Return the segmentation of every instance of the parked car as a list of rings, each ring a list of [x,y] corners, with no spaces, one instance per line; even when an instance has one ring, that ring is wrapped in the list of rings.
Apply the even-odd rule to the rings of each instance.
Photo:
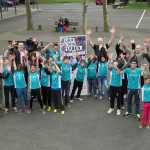
[[[103,0],[95,0],[96,5],[102,5],[103,4]],[[115,3],[115,0],[107,0],[107,4],[111,4]]]
[[[8,0],[11,1],[15,4],[15,2],[17,6],[19,4],[19,0]]]
[[[13,2],[9,0],[4,0],[6,1],[2,0],[0,1],[2,6],[6,6],[5,5],[9,7],[14,5],[14,3]]]
[[[34,4],[36,1],[37,0],[30,0],[30,4]],[[25,0],[20,0],[18,1],[22,4],[25,4]]]

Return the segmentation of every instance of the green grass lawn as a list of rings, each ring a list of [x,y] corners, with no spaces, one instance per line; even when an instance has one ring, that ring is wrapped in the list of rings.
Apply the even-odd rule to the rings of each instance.
[[[79,2],[79,3],[84,1],[82,0],[37,0],[39,4],[40,3],[68,3]],[[95,2],[95,0],[88,0],[88,2]]]
[[[129,4],[129,5],[124,8],[126,9],[150,9],[150,7],[147,2],[134,2],[136,3]]]

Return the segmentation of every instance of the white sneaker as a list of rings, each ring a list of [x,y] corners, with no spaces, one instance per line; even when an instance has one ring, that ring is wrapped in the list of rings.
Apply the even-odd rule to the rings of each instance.
[[[46,114],[46,111],[42,109],[40,109],[42,113],[42,114]]]
[[[18,109],[15,107],[11,108],[16,112],[18,112]]]
[[[115,110],[110,108],[107,113],[109,114],[113,112]]]
[[[82,101],[84,100],[81,98],[76,98],[77,100]]]
[[[117,109],[117,115],[121,115],[121,110],[119,109]]]
[[[9,109],[7,108],[5,108],[4,114],[8,114]]]
[[[73,103],[73,101],[74,100],[70,99],[70,102]]]

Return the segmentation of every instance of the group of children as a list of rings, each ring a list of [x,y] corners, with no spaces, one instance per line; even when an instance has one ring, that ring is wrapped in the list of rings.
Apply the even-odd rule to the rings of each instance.
[[[149,76],[149,72],[148,68],[146,64],[142,65],[140,69],[137,66],[137,61],[133,59],[130,62],[130,67],[125,69],[124,68],[125,64],[121,64],[124,58],[122,54],[118,58],[117,60],[112,61],[113,54],[107,52],[107,58],[102,56],[98,62],[96,54],[91,54],[87,62],[85,58],[79,61],[78,56],[79,55],[73,56],[73,62],[70,61],[68,56],[64,56],[63,60],[60,62],[60,53],[57,49],[57,51],[50,50],[48,56],[42,48],[41,52],[34,52],[29,55],[26,50],[26,55],[22,57],[21,62],[16,64],[15,59],[16,55],[11,53],[11,61],[7,58],[4,59],[0,58],[0,73],[4,73],[4,83],[5,105],[5,113],[7,114],[9,110],[9,92],[11,92],[12,107],[14,111],[18,112],[15,102],[15,96],[18,97],[19,114],[23,114],[22,96],[24,100],[25,110],[29,114],[32,110],[33,105],[33,101],[36,97],[39,101],[41,113],[45,114],[46,113],[45,109],[47,108],[47,111],[51,111],[52,107],[52,101],[54,106],[54,112],[57,112],[60,107],[61,114],[65,114],[65,110],[64,103],[67,107],[71,107],[70,102],[73,102],[74,95],[78,87],[76,99],[81,101],[84,100],[80,97],[83,85],[85,74],[87,69],[88,92],[89,90],[88,97],[92,96],[92,88],[94,93],[94,98],[97,99],[98,98],[97,91],[97,83],[98,83],[100,98],[99,96],[99,100],[102,100],[104,95],[103,90],[103,85],[104,85],[108,99],[110,102],[110,107],[107,113],[109,114],[113,112],[114,108],[115,98],[117,99],[117,115],[121,115],[121,109],[124,110],[124,102],[122,88],[122,82],[124,78],[123,74],[127,74],[128,80],[128,100],[127,111],[124,115],[124,117],[132,116],[132,100],[133,94],[135,97],[135,105],[136,107],[135,112],[137,120],[141,120],[140,113],[140,100],[139,96],[140,84],[140,77],[144,75]],[[142,121],[139,126],[141,129],[144,125],[146,118],[146,128],[149,128],[150,110],[150,101],[148,97],[150,90],[150,80],[147,76],[145,79],[145,83],[142,88],[143,112]],[[70,95],[71,78],[71,74],[74,69],[75,71],[75,76],[72,91]],[[28,106],[28,94],[27,89],[28,85],[30,89],[30,106]],[[110,88],[108,85],[108,80],[107,78],[108,70],[110,70]],[[25,72],[28,72],[29,81],[25,81]]]

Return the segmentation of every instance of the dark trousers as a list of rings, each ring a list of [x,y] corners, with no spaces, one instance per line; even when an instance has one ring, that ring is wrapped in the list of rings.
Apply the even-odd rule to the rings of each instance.
[[[138,89],[129,89],[128,92],[128,112],[131,113],[132,113],[132,98],[134,94],[135,99],[135,103],[136,107],[135,110],[135,114],[140,114],[140,104],[139,91]]]
[[[47,105],[48,104],[48,106],[51,106],[51,91],[50,87],[41,86],[42,90],[41,89],[42,93],[42,96],[44,105]],[[48,102],[49,103],[47,103],[47,102]]]
[[[61,90],[51,90],[52,98],[54,106],[54,109],[59,109],[60,106],[60,110],[63,111],[64,109],[63,102],[61,96]]]
[[[77,98],[80,98],[80,96],[82,89],[83,85],[83,81],[77,81],[75,78],[74,83],[72,91],[70,98],[70,99],[74,99],[73,98],[76,90],[78,87]]]
[[[11,97],[12,107],[15,107],[15,90],[14,86],[4,86],[4,90],[5,100],[5,108],[9,108],[9,91],[11,93]]]
[[[121,87],[116,87],[110,86],[109,93],[110,91],[110,108],[112,108],[113,110],[114,106],[115,96],[117,99],[117,109],[120,109],[121,107]]]
[[[62,99],[64,96],[64,91],[65,93],[65,104],[69,103],[69,95],[71,83],[71,80],[66,81],[62,80],[61,80],[62,94]]]
[[[41,99],[41,96],[40,89],[31,89],[30,96],[31,96],[30,99],[30,109],[32,109],[33,103],[34,98],[37,96],[37,98],[40,104],[41,109],[43,109],[43,103]]]

